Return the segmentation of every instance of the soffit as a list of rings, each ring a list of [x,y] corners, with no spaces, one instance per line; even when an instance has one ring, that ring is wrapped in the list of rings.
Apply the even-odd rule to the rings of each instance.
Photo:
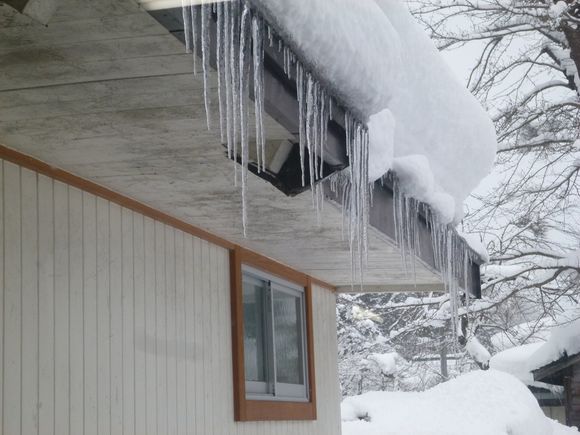
[[[291,199],[255,175],[248,174],[248,237],[242,235],[240,188],[233,185],[234,165],[225,156],[218,132],[217,95],[213,99],[212,111],[213,131],[207,131],[203,97],[202,76],[192,77],[192,56],[184,53],[184,47],[149,15],[130,0],[96,0],[89,2],[64,0],[47,28],[0,4],[0,143],[30,155],[136,199],[192,224],[330,283],[348,289],[351,283],[351,258],[347,242],[342,239],[342,212],[329,204],[325,206],[318,226],[309,191]],[[376,290],[441,290],[442,285],[437,275],[419,262],[406,273],[397,247],[371,228],[368,261],[364,282]],[[267,140],[279,141],[289,137],[289,133],[268,116],[266,122]],[[216,76],[210,73],[211,87],[216,88]]]

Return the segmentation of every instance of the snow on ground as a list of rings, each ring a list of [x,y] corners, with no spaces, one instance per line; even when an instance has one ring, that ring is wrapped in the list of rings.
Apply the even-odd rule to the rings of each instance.
[[[382,392],[373,392],[345,398],[341,406],[343,425],[343,435],[553,435],[579,435],[579,431],[559,424],[545,416],[530,391],[517,379],[509,374],[494,370],[472,372],[442,384],[422,393]]]
[[[401,0],[293,0],[252,0],[252,2],[281,33],[283,37],[309,68],[314,71],[323,84],[366,123],[375,114],[381,118],[380,122],[369,122],[370,139],[378,142],[370,144],[371,179],[387,171],[396,159],[412,156],[417,161],[422,158],[426,164],[406,165],[407,170],[416,170],[415,177],[424,177],[429,186],[417,184],[421,188],[420,192],[406,192],[413,196],[422,194],[422,198],[445,216],[461,217],[463,201],[489,171],[493,162],[496,146],[495,131],[488,116],[475,99],[459,82],[424,31],[414,20]]]

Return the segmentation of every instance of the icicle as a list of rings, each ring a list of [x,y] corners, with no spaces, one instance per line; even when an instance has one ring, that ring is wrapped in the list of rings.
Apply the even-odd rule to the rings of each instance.
[[[239,55],[240,33],[239,27],[240,7],[240,2],[232,2],[231,16],[230,49],[230,68],[231,78],[230,76],[232,95],[232,153],[234,160],[234,185],[237,185],[238,176],[237,175],[238,167],[236,163],[237,159],[238,125],[240,118],[239,108],[240,106],[239,83]]]
[[[465,295],[465,306],[467,311],[469,311],[470,305],[470,293],[469,291],[471,282],[470,277],[469,270],[470,262],[473,261],[471,254],[467,255],[464,255],[463,268],[464,283]]]
[[[224,55],[224,50],[225,46],[224,41],[224,3],[219,3],[215,5],[217,18],[217,30],[216,53],[216,58],[218,82],[218,92],[219,114],[220,135],[221,143],[225,143],[225,131],[227,122],[225,121],[227,108],[225,84],[226,78],[225,74]]]
[[[308,152],[309,172],[309,183],[311,190],[314,183],[314,156],[313,149],[314,133],[313,131],[315,102],[314,97],[315,91],[314,89],[315,83],[311,75],[307,72],[306,95],[306,120],[305,118],[306,126],[306,147]]]
[[[191,50],[193,61],[193,70],[194,76],[197,75],[197,58],[198,54],[197,35],[197,27],[198,7],[192,4],[191,5],[191,29],[192,43]]]
[[[324,189],[320,181],[324,176],[324,159],[325,147],[328,137],[328,123],[332,119],[334,101],[311,73],[305,69],[282,39],[274,35],[270,26],[257,14],[253,14],[248,4],[237,0],[211,5],[187,6],[184,0],[183,11],[186,48],[194,53],[194,64],[198,51],[198,26],[203,69],[204,99],[208,129],[212,127],[209,80],[210,68],[210,28],[213,10],[217,18],[216,51],[220,135],[222,142],[227,144],[228,155],[234,162],[234,184],[238,182],[238,163],[241,163],[242,221],[245,236],[247,224],[247,183],[249,159],[249,116],[248,109],[250,68],[253,72],[253,86],[256,144],[256,160],[258,173],[266,169],[266,158],[264,124],[264,45],[267,41],[271,47],[277,42],[285,74],[290,78],[295,75],[299,116],[300,165],[302,186],[306,186],[306,169],[318,222],[320,222],[324,199]],[[345,116],[347,153],[350,167],[332,179],[333,187],[342,198],[343,210],[343,227],[348,226],[348,241],[351,252],[353,279],[359,274],[361,285],[368,254],[368,238],[367,229],[372,191],[372,185],[368,183],[368,132],[366,127],[347,112]],[[306,149],[308,153],[308,168],[305,167]]]
[[[319,171],[318,178],[322,179],[324,176],[324,151],[327,140],[328,125],[329,119],[329,98],[325,91],[321,88],[320,103],[321,110],[320,117],[320,124],[319,128],[320,134],[319,142],[320,144],[320,148],[319,152],[320,158]]]
[[[268,24],[267,29],[267,36],[269,44],[269,47],[272,47],[273,45],[273,39],[272,30],[270,26]]]
[[[192,53],[191,31],[191,27],[190,18],[192,5],[191,4],[191,0],[189,1],[189,5],[186,4],[186,0],[182,0],[182,17],[184,25],[184,37],[186,48],[186,53]]]
[[[211,9],[211,4],[205,4],[201,6],[201,33],[202,55],[204,90],[204,98],[207,126],[208,130],[211,130],[211,120],[210,105],[209,84],[210,56],[210,31]]]
[[[231,53],[233,49],[232,44],[233,23],[232,14],[232,3],[226,2],[223,6],[223,28],[224,48],[222,53],[224,69],[224,75],[223,79],[225,84],[226,122],[226,134],[228,158],[234,159],[234,167],[237,167],[233,153],[234,143],[235,138],[234,133],[234,127],[233,112],[234,108],[232,84],[232,61]]]
[[[351,250],[351,268],[354,278],[358,269],[360,282],[362,286],[365,263],[365,258],[367,246],[368,206],[369,197],[368,192],[369,187],[368,178],[368,133],[365,127],[349,114],[345,113],[345,125],[347,145],[347,154],[349,158],[349,166],[350,184],[348,205],[349,223],[349,243]],[[358,256],[358,267],[355,264],[355,260]]]
[[[304,82],[305,74],[301,64],[297,64],[297,76],[296,80],[297,90],[297,97],[299,108],[299,145],[300,157],[301,177],[301,181],[303,188],[305,185],[305,174],[304,153],[304,149],[307,140],[306,135],[306,128],[305,124],[306,120],[306,109],[305,86]]]
[[[264,54],[263,39],[263,23],[261,19],[254,16],[252,20],[253,61],[254,83],[254,102],[255,120],[256,148],[258,173],[266,168],[265,147],[264,129],[263,122],[264,98],[264,93],[263,84],[264,80],[263,59]]]
[[[251,24],[251,18],[250,11],[247,5],[245,5],[241,17],[240,30],[239,69],[239,101],[240,105],[239,109],[240,117],[240,140],[242,163],[242,220],[244,237],[246,236],[247,224],[247,178],[249,155],[248,108],[248,88],[249,70],[248,53],[250,40]]]

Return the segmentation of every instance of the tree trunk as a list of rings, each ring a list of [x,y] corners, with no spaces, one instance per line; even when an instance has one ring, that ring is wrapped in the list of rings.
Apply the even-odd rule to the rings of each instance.
[[[580,75],[580,28],[572,28],[570,24],[564,22],[563,26],[563,31],[569,44],[570,50],[570,58],[574,61],[577,70]],[[580,91],[579,88],[575,90]],[[575,86],[578,87],[578,84]]]
[[[441,375],[446,381],[449,377],[448,368],[447,349],[446,345],[442,345],[440,352],[440,363]]]

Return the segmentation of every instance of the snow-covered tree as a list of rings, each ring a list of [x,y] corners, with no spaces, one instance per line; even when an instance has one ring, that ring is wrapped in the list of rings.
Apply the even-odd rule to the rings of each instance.
[[[570,316],[561,316],[578,306],[580,295],[580,79],[580,5],[579,1],[505,0],[463,1],[452,0],[411,0],[411,7],[442,49],[461,51],[476,58],[466,85],[488,110],[495,123],[499,146],[495,171],[469,202],[463,226],[464,231],[478,234],[485,243],[491,256],[489,265],[484,268],[483,300],[473,305],[470,316],[472,331],[490,338],[498,334],[513,335],[516,343],[534,337],[537,332]],[[529,337],[521,336],[522,325],[526,325]]]
[[[507,0],[409,0],[410,8],[442,50],[449,50],[453,56],[473,59],[473,67],[466,80],[468,87],[492,116],[498,136],[497,162],[492,176],[485,181],[466,205],[466,215],[460,229],[482,240],[490,255],[490,263],[483,268],[483,299],[462,310],[466,339],[465,346],[459,346],[445,323],[449,321],[445,295],[414,295],[404,294],[342,297],[339,304],[344,389],[350,391],[344,373],[357,373],[346,366],[358,369],[371,353],[397,351],[406,361],[411,363],[441,355],[440,362],[431,363],[430,368],[438,374],[429,381],[435,383],[451,375],[445,367],[448,356],[463,358],[468,354],[483,368],[488,357],[484,348],[494,351],[544,337],[549,327],[579,316],[580,290],[580,71],[580,5],[579,1]],[[351,312],[356,305],[362,313],[372,313],[382,319],[357,319]],[[382,389],[378,378],[370,382],[378,389]]]
[[[339,371],[343,395],[359,394],[368,391],[422,391],[462,372],[474,369],[473,361],[463,352],[457,352],[459,347],[450,326],[449,296],[445,294],[424,295],[411,293],[384,293],[382,294],[346,294],[339,297],[337,303],[339,354]]]

